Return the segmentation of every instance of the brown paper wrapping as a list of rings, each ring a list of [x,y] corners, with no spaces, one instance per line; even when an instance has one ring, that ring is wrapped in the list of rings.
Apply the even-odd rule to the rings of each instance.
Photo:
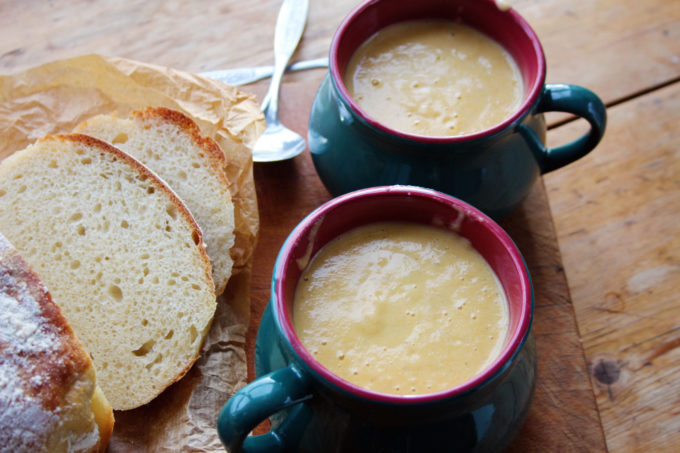
[[[213,137],[224,150],[227,160],[226,173],[235,207],[234,273],[218,303],[217,312],[200,358],[187,375],[146,406],[130,411],[118,411],[109,451],[181,451],[206,452],[223,450],[215,430],[215,422],[220,408],[232,394],[246,382],[245,336],[248,324],[250,271],[259,223],[252,168],[251,147],[264,129],[263,116],[253,96],[225,84],[173,69],[118,58],[89,55],[50,63],[10,76],[0,76],[0,160],[47,134],[71,132],[76,125],[93,115],[115,113],[125,117],[130,111],[147,106],[163,106],[181,111],[194,119],[204,134]]]

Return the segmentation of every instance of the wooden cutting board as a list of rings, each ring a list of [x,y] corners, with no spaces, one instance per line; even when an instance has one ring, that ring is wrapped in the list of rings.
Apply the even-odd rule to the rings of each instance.
[[[501,222],[521,250],[531,273],[535,294],[535,314],[532,327],[536,340],[538,360],[538,375],[536,392],[527,421],[509,451],[516,452],[585,451],[589,452],[606,451],[602,429],[579,336],[543,182],[539,180],[526,200],[520,207]],[[303,154],[291,160],[277,163],[257,163],[254,168],[260,216],[259,240],[254,257],[251,290],[251,317],[246,346],[249,369],[249,382],[254,379],[254,348],[259,320],[269,300],[271,275],[277,254],[288,234],[308,213],[332,197],[316,174],[308,149]],[[310,108],[322,75],[320,70],[318,80],[283,84],[280,103],[280,117],[285,125],[306,137]],[[261,99],[267,87],[265,82],[243,88],[254,93]]]

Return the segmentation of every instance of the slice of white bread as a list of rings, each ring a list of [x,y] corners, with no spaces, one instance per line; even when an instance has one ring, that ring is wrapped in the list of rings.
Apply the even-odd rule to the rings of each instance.
[[[231,272],[233,261],[229,253],[234,243],[234,210],[224,170],[226,164],[224,154],[215,141],[207,137],[202,137],[199,128],[190,118],[175,110],[149,107],[145,109],[132,112],[126,119],[108,115],[99,115],[80,124],[74,131],[98,138],[107,142],[136,158],[163,179],[186,204],[202,231],[212,266],[212,273],[217,295],[224,291]]]
[[[43,284],[5,237],[0,234],[0,450],[15,452],[105,452],[114,424],[113,411],[96,384],[94,367],[90,358]]]
[[[129,409],[145,404],[186,373],[197,358],[214,314],[216,303],[210,265],[200,231],[187,208],[167,186],[147,168],[127,154],[97,139],[83,135],[73,134],[46,137],[5,159],[0,165],[0,229],[22,254],[48,288],[81,341],[93,358],[100,386],[114,409]]]

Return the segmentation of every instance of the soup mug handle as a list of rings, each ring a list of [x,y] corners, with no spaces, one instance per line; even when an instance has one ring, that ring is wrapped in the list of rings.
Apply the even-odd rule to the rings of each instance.
[[[276,370],[257,379],[240,390],[226,403],[220,412],[217,423],[217,430],[221,440],[229,452],[234,453],[242,452],[247,453],[265,453],[283,452],[285,448],[284,443],[286,426],[283,425],[265,434],[253,436],[247,436],[256,426],[272,415],[281,410],[311,398],[311,388],[308,377],[292,364],[286,367]]]
[[[567,84],[545,84],[535,113],[554,111],[570,113],[574,114],[587,120],[590,124],[590,131],[572,142],[553,148],[547,148],[536,135],[532,129],[523,124],[519,126],[519,132],[527,142],[536,158],[542,173],[546,173],[566,165],[588,154],[599,142],[603,136],[606,124],[606,109],[600,98],[591,91],[579,86]]]

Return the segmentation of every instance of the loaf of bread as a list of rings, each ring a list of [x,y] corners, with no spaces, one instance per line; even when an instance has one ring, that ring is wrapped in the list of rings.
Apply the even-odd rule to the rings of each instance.
[[[92,118],[79,125],[74,131],[98,138],[109,143],[134,157],[163,179],[186,204],[202,231],[212,266],[212,275],[217,295],[223,292],[230,276],[233,262],[229,252],[234,243],[234,210],[224,170],[226,157],[214,140],[201,136],[199,128],[190,118],[175,110],[149,107],[132,113],[128,119],[107,115],[100,115]]]
[[[205,336],[210,326],[216,305],[211,269],[200,230],[186,207],[165,183],[131,156],[97,139],[85,135],[73,134],[46,137],[5,159],[0,165],[0,229],[20,252],[48,288],[93,360],[101,388],[114,409],[130,409],[145,404],[186,373],[198,357]]]
[[[24,452],[104,452],[114,425],[113,411],[95,382],[95,373],[91,360],[41,281],[6,239],[0,233],[0,451],[17,453]]]

